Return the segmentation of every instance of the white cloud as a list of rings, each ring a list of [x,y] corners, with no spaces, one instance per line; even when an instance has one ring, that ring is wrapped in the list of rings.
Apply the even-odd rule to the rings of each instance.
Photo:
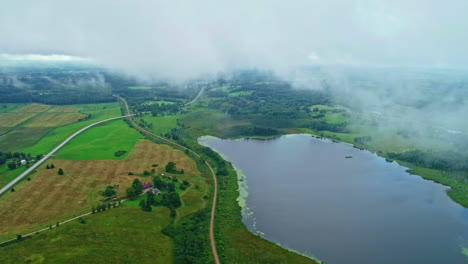
[[[383,0],[378,2],[369,0],[303,0],[289,1],[271,0],[249,1],[245,0],[229,1],[202,0],[198,1],[93,0],[71,1],[48,0],[38,1],[14,0],[3,3],[0,12],[0,53],[19,54],[67,54],[94,59],[108,66],[133,73],[172,78],[187,78],[238,67],[259,67],[282,71],[313,62],[329,64],[380,65],[437,65],[466,66],[468,59],[466,48],[468,44],[468,18],[465,13],[468,8],[468,1],[462,0],[439,1],[415,0]]]

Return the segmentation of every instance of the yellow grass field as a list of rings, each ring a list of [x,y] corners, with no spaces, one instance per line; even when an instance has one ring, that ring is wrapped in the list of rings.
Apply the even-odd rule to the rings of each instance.
[[[72,113],[77,112],[81,109],[77,107],[55,107],[53,108],[48,111],[49,113],[58,112]]]
[[[38,113],[28,112],[12,112],[8,113],[0,113],[0,127],[14,127],[32,117],[36,115]]]
[[[43,112],[50,108],[52,106],[40,104],[31,104],[26,106],[25,106],[21,108],[15,110],[12,112],[32,112],[36,113]]]
[[[152,177],[146,177],[129,176],[127,172],[141,173],[145,170],[151,171],[153,164],[160,164],[156,167],[157,173],[162,173],[167,162],[172,161],[176,163],[178,169],[184,169],[185,174],[176,176],[181,180],[186,179],[193,185],[186,191],[187,199],[202,202],[204,193],[208,188],[203,177],[201,177],[194,161],[189,158],[181,151],[172,149],[168,146],[155,144],[147,140],[140,140],[127,158],[123,160],[64,160],[52,159],[40,166],[35,174],[31,175],[31,181],[24,181],[15,187],[16,192],[8,193],[0,198],[0,236],[7,234],[14,234],[22,231],[26,231],[31,227],[46,227],[58,220],[62,220],[75,214],[89,211],[93,205],[99,204],[98,200],[103,197],[98,194],[108,185],[119,184],[117,196],[125,196],[125,188],[129,187],[134,178],[139,178],[144,182],[152,182]],[[55,164],[55,169],[45,170],[46,164]],[[63,168],[65,175],[57,175],[58,168]],[[188,207],[184,209],[184,214],[196,209]],[[184,192],[181,200],[186,201]]]
[[[49,112],[51,111],[44,113],[37,117],[32,120],[25,125],[25,127],[55,127],[64,125],[78,121],[80,119],[85,117],[86,115],[80,113],[72,112]]]

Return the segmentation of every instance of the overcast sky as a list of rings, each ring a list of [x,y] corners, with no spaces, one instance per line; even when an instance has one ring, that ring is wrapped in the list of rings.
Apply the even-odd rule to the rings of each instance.
[[[269,68],[280,71],[311,63],[394,66],[466,67],[468,63],[468,0],[374,0],[342,0],[254,1],[250,0],[222,1],[205,1],[95,0],[65,1],[61,0],[15,1],[3,0],[0,9],[0,54],[63,54],[91,58],[105,65],[135,73],[181,78],[193,77],[203,73],[212,73],[236,67],[254,67]],[[9,57],[4,55],[0,59]]]

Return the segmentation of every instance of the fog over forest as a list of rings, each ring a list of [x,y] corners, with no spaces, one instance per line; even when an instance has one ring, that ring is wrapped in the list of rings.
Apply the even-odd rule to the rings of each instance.
[[[417,139],[425,136],[451,139],[467,132],[468,126],[461,120],[468,111],[466,90],[467,72],[468,21],[465,12],[468,8],[468,2],[462,0],[440,1],[417,1],[389,0],[376,2],[363,0],[341,1],[233,1],[96,1],[52,1],[30,2],[21,0],[6,3],[0,11],[0,31],[2,35],[0,42],[0,64],[12,66],[33,63],[44,65],[65,64],[92,65],[135,76],[145,81],[162,79],[179,82],[195,78],[216,78],[218,73],[242,69],[270,70],[280,77],[289,81],[297,88],[331,90],[336,103],[374,113],[375,119],[383,129],[396,126],[406,130]],[[92,74],[81,81],[70,80],[63,83],[63,87],[77,85],[106,87],[105,80],[98,74]],[[1,81],[20,87],[25,84],[11,76]]]

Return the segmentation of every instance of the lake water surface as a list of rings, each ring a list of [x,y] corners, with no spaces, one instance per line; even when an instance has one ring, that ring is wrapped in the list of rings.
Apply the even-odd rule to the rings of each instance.
[[[449,264],[468,263],[468,258],[462,254],[463,247],[468,248],[468,210],[451,201],[445,192],[446,187],[407,173],[406,168],[394,163],[389,163],[374,154],[354,148],[351,145],[316,139],[308,135],[288,135],[274,140],[224,140],[213,137],[203,137],[199,140],[201,144],[208,146],[220,153],[246,176],[246,180],[239,183],[248,185],[246,202],[247,208],[243,210],[243,221],[253,233],[261,233],[267,239],[288,248],[319,258],[327,264],[433,264]]]

